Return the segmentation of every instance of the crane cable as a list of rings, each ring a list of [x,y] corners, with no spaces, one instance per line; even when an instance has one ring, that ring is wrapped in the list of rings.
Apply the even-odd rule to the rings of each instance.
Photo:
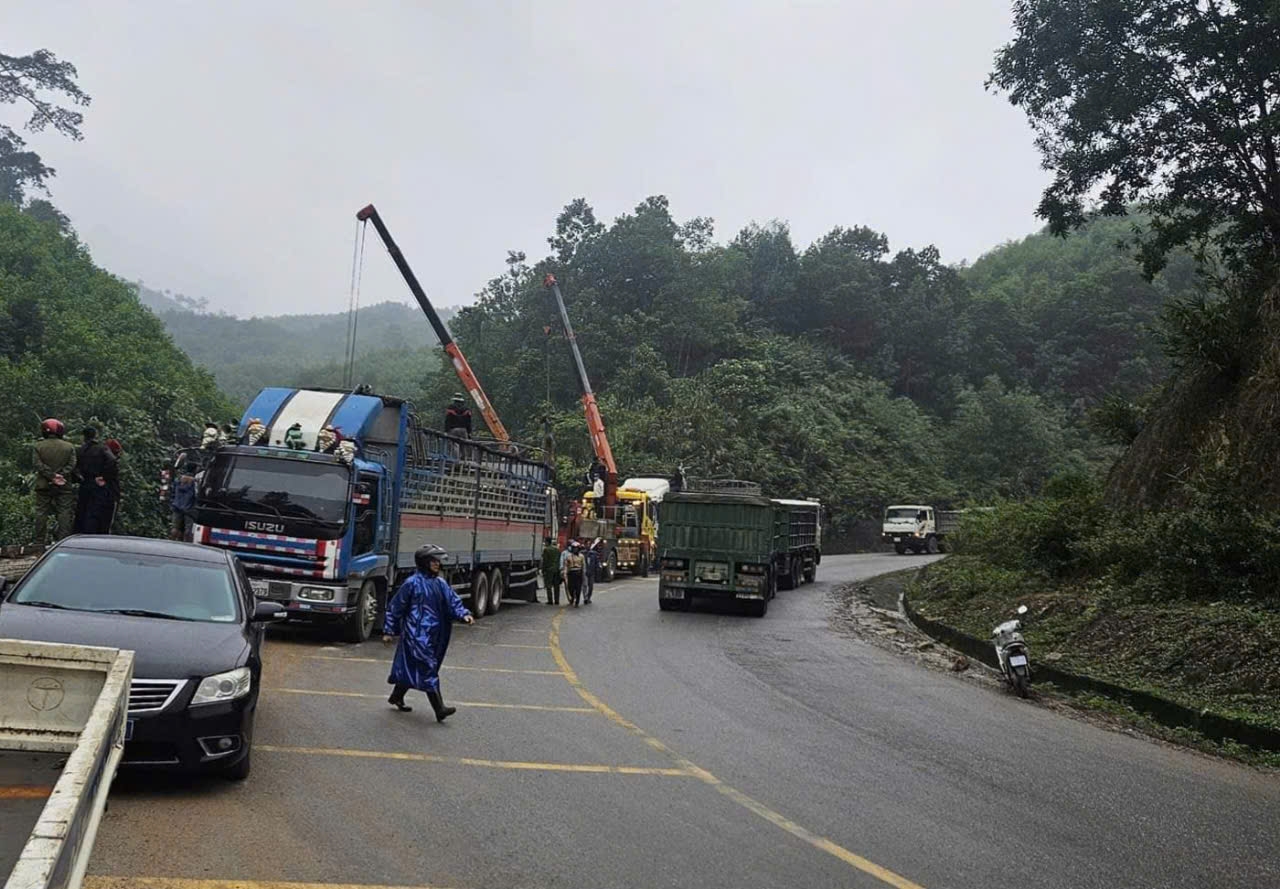
[[[357,221],[357,227],[353,243],[353,258],[345,350],[345,363],[342,388],[351,389],[354,384],[354,369],[358,324],[358,316],[365,249],[365,238],[368,223]]]

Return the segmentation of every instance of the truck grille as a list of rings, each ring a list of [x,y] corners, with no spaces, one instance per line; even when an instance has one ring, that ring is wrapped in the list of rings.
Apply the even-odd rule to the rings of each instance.
[[[185,684],[185,680],[168,680],[134,679],[131,684],[128,703],[128,715],[159,712],[169,705]]]

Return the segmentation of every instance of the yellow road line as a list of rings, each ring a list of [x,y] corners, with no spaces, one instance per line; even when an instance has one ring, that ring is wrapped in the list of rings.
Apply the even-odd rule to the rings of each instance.
[[[533,670],[444,664],[442,670],[456,670],[515,674],[561,676],[565,674],[560,670]],[[308,655],[306,659],[312,659],[334,661],[345,661],[361,663],[375,663],[390,667],[391,661],[387,659],[340,656]]]
[[[272,745],[254,744],[254,750],[305,755],[381,759],[459,765],[512,770],[679,777],[693,777],[692,773],[682,768],[672,768],[541,762],[511,761],[415,753]]]
[[[462,707],[522,710],[593,714],[598,712],[590,707],[578,707],[488,702],[477,702],[450,700],[450,704]],[[328,696],[385,700],[387,695],[339,691],[304,689],[280,687],[268,687],[263,691],[299,695]]]
[[[367,884],[292,882],[269,880],[265,881],[232,879],[195,879],[168,877],[153,877],[88,875],[83,879],[83,889],[442,889],[442,887],[416,886],[394,886]]]
[[[53,790],[53,786],[19,785],[0,786],[0,800],[19,800],[42,799],[49,797]]]
[[[558,636],[563,613],[558,613],[553,620],[549,638],[553,656],[569,683],[582,699],[611,721],[643,740],[651,747],[669,756],[679,767],[680,772],[697,778],[740,806],[815,848],[828,854],[896,889],[924,889],[924,887],[845,848],[831,840],[816,834],[729,785],[669,748],[665,744],[619,714],[588,690],[566,659]]]

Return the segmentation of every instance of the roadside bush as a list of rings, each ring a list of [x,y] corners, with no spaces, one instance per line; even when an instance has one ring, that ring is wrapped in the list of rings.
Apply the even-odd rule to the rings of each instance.
[[[1046,483],[1042,497],[1024,502],[1006,503],[987,513],[977,513],[967,516],[954,542],[956,552],[980,557],[997,567],[1052,577],[1066,577],[1078,572],[1085,564],[1084,544],[1103,525],[1104,513],[1098,488],[1087,475],[1073,473],[1055,477]]]

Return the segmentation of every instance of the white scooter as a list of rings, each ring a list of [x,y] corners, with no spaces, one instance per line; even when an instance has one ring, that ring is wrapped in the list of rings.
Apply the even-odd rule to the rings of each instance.
[[[1028,650],[1021,632],[1022,624],[1020,620],[1014,619],[1000,624],[992,631],[999,664],[1003,676],[1017,694],[1024,699],[1028,696],[1031,673]],[[1027,605],[1020,605],[1017,610],[1017,615],[1025,615],[1028,610]]]

